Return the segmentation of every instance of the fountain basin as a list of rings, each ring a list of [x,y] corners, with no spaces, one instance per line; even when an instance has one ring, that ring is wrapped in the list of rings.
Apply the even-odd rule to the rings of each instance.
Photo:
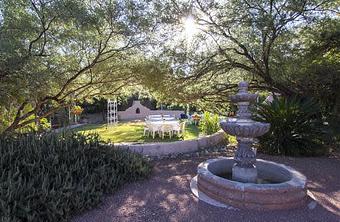
[[[259,178],[271,182],[262,184],[252,183],[243,183],[224,178],[218,175],[224,175],[232,172],[232,168],[235,163],[234,158],[219,158],[205,161],[198,166],[197,185],[198,191],[203,193],[209,197],[221,203],[238,208],[246,209],[265,210],[274,210],[296,208],[304,205],[307,199],[306,182],[306,177],[297,171],[287,166],[269,161],[258,159],[256,163]]]

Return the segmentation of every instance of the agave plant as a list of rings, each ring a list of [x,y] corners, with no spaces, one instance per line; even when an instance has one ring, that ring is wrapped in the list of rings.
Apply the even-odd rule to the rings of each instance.
[[[322,119],[319,106],[316,102],[310,99],[302,99],[297,97],[289,98],[279,97],[274,97],[274,100],[270,103],[262,103],[257,105],[257,114],[255,118],[259,121],[267,122],[271,124],[270,131],[259,139],[260,150],[266,153],[285,155],[291,155],[295,156],[300,155],[304,155],[308,156],[315,155],[320,155],[325,153],[326,149],[323,143],[323,139],[325,134],[325,129],[322,123]]]

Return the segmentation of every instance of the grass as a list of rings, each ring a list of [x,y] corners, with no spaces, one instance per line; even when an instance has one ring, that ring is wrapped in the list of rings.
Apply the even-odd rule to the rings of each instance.
[[[144,128],[144,122],[140,121],[133,121],[131,122],[121,122],[114,126],[107,127],[107,124],[90,124],[76,128],[74,131],[83,133],[87,134],[88,133],[98,133],[101,139],[107,142],[119,143],[124,142],[138,142],[142,143],[147,142],[165,142],[183,140],[188,140],[196,138],[199,136],[199,129],[197,126],[190,124],[186,124],[186,129],[184,135],[181,137],[174,136],[171,140],[168,136],[162,139],[157,136],[154,140],[151,136],[143,136]]]

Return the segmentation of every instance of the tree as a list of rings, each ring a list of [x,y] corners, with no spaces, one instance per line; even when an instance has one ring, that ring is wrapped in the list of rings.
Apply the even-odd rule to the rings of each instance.
[[[298,58],[290,64],[290,68],[296,71],[296,84],[304,94],[305,96],[310,95],[318,100],[326,113],[332,113],[340,116],[340,91],[338,90],[340,86],[340,22],[335,19],[327,19],[316,24],[303,31],[301,34],[303,37],[304,44],[306,48]]]
[[[186,3],[179,1],[168,1],[156,4],[166,12],[162,17],[166,27],[170,25],[178,27],[182,32],[185,27],[180,18],[191,16],[195,18],[198,31],[192,39],[180,39],[177,44],[165,44],[164,54],[168,56],[178,68],[182,70],[183,75],[176,75],[175,77],[193,81],[186,81],[191,85],[200,84],[199,81],[210,82],[209,87],[204,87],[201,91],[202,98],[213,98],[209,95],[224,97],[236,87],[235,81],[242,79],[250,80],[250,87],[255,90],[266,90],[279,92],[284,95],[289,96],[296,94],[301,94],[301,88],[292,83],[294,74],[287,67],[292,60],[305,48],[299,36],[300,31],[305,29],[321,20],[334,17],[338,20],[335,13],[339,8],[339,1],[329,0],[304,0],[300,1],[290,0],[286,1],[280,0],[239,0],[224,1],[212,0],[206,1],[197,0]],[[169,18],[168,14],[177,16],[177,21]]]
[[[142,3],[138,1],[123,1],[59,0],[55,1],[39,0],[21,0],[15,1],[5,0],[0,3],[0,100],[1,120],[5,127],[2,132],[10,132],[47,116],[64,106],[68,106],[72,100],[86,98],[101,95],[111,95],[116,93],[123,87],[135,84],[132,80],[135,76],[127,67],[139,54],[138,48],[145,44],[150,22],[148,15],[148,8]]]

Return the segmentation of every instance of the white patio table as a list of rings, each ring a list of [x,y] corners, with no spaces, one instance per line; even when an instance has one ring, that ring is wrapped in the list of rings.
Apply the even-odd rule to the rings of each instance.
[[[162,116],[164,117],[160,116],[153,116],[149,115],[151,116],[147,116],[146,120],[151,121],[160,121],[162,120],[167,121],[176,120],[176,118],[172,116]]]
[[[173,120],[164,120],[150,121],[150,120],[146,122],[150,125],[154,127],[159,129],[163,126],[166,125],[170,125],[174,128],[179,125],[179,120],[175,120],[171,119]]]

